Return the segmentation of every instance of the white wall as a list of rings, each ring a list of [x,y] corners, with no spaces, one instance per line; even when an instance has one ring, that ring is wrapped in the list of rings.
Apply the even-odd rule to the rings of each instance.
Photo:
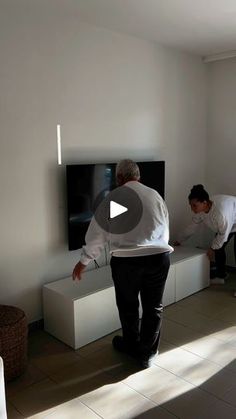
[[[210,193],[215,194],[220,193],[225,194],[236,195],[236,172],[235,167],[236,145],[236,58],[229,59],[208,64],[208,118],[207,163],[207,185]],[[230,246],[227,262],[231,265],[235,264],[232,250],[232,246]]]
[[[200,58],[178,52],[132,37],[79,23],[70,13],[57,14],[57,9],[40,7],[40,2],[11,2],[2,8],[0,18],[1,37],[0,44],[1,65],[0,70],[0,173],[1,207],[0,227],[1,233],[0,255],[1,303],[17,305],[24,309],[31,321],[42,317],[41,294],[41,284],[70,274],[79,256],[79,251],[67,252],[66,240],[64,168],[57,166],[56,140],[56,124],[60,122],[62,129],[62,147],[63,163],[89,161],[115,161],[125,157],[144,160],[153,159],[166,161],[166,198],[170,213],[172,237],[179,227],[185,224],[190,215],[186,198],[193,183],[205,182],[206,126],[206,69],[201,62]]]
[[[235,166],[236,144],[236,60],[235,58],[208,64],[208,128],[207,165],[207,181],[211,193],[220,193],[236,195],[236,175]]]

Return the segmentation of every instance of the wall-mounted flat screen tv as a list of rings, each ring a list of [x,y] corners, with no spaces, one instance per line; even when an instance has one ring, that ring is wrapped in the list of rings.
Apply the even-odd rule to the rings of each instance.
[[[102,200],[112,190],[117,187],[115,177],[115,171],[116,163],[83,164],[67,165],[66,170],[67,197],[68,233],[68,244],[69,250],[75,250],[81,248],[85,243],[85,235],[89,224],[93,215],[97,202]],[[164,199],[165,179],[165,161],[151,161],[149,162],[137,162],[140,168],[141,182],[146,185],[156,190]]]

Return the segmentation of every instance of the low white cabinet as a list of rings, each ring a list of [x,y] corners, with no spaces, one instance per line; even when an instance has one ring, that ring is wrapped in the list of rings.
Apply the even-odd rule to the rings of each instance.
[[[206,254],[205,250],[181,246],[175,248],[175,251],[171,255],[171,266],[174,270],[175,294],[175,302],[176,302],[209,286],[210,282],[210,270],[209,261]]]
[[[43,290],[44,326],[45,330],[75,349],[83,346],[121,327],[115,300],[115,293],[111,276],[110,266],[106,266],[101,268],[83,273],[82,281],[74,282],[71,277],[63,279],[44,285]]]
[[[75,349],[79,348],[95,340],[120,328],[120,322],[115,301],[115,295],[110,266],[106,266],[92,271],[85,272],[80,282],[74,282],[71,277],[52,282],[43,286],[43,296],[44,324],[45,330]],[[171,254],[171,264],[165,289],[163,301],[164,305],[166,306],[190,295],[209,285],[209,263],[204,250],[195,249],[181,246],[176,248],[175,252]]]

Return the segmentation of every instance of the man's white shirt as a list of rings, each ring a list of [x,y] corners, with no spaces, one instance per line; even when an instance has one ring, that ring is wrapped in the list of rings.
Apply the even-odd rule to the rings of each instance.
[[[169,240],[169,220],[168,211],[165,203],[161,196],[154,190],[136,181],[131,181],[123,185],[124,188],[130,188],[134,190],[142,201],[143,209],[143,213],[140,221],[134,229],[124,234],[114,234],[108,233],[99,226],[94,216],[88,228],[85,239],[86,245],[83,247],[80,262],[86,265],[92,260],[97,258],[103,249],[105,242],[109,244],[110,253],[114,256],[127,257],[142,256],[173,251],[173,248],[168,244]]]

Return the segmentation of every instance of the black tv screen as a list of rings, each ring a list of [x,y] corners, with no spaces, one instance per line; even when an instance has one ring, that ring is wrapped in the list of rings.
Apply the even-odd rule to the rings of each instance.
[[[68,244],[69,250],[75,250],[81,248],[85,243],[85,235],[97,204],[112,190],[117,187],[115,176],[115,171],[116,163],[106,163],[102,164],[89,164],[67,165],[66,170],[67,195],[68,233]],[[164,198],[165,176],[165,161],[152,161],[150,162],[137,162],[140,169],[141,182],[147,186],[154,189]]]

